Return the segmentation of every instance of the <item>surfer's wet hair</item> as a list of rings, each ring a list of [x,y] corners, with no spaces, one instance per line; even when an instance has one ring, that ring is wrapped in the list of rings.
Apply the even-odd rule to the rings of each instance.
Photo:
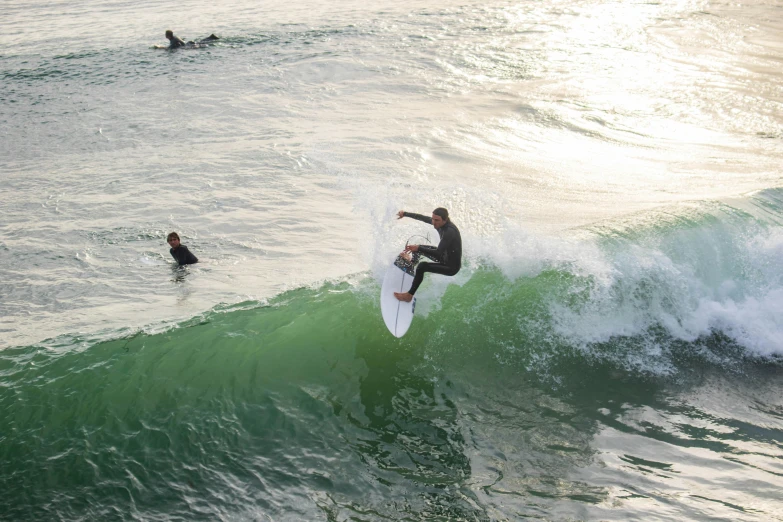
[[[165,31],[165,36],[168,37],[173,36],[173,31],[169,29]]]
[[[432,213],[442,218],[444,221],[449,219],[448,210],[444,208],[440,207],[435,209]]]
[[[173,239],[180,240],[180,239],[179,235],[175,232],[170,232],[167,237],[167,241],[171,241]]]

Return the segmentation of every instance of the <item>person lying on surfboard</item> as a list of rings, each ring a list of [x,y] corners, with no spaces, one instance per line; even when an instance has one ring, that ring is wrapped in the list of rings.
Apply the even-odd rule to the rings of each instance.
[[[173,31],[169,30],[165,30],[165,37],[170,41],[169,49],[176,49],[185,46],[198,47],[202,45],[220,39],[214,33],[207,37],[197,42],[192,41],[187,43],[180,38],[173,34]]]
[[[394,295],[399,301],[410,302],[422,281],[425,273],[429,272],[449,276],[455,276],[461,268],[462,247],[461,236],[458,229],[449,218],[447,209],[438,207],[434,210],[431,217],[408,212],[402,210],[398,212],[398,219],[408,217],[431,224],[437,230],[440,237],[440,241],[437,247],[426,245],[406,245],[405,252],[418,252],[436,262],[433,263],[423,262],[418,264],[410,290],[406,293],[395,292]]]
[[[170,44],[170,48],[173,49],[186,45],[186,43],[181,39],[173,34],[173,31],[169,30],[165,30],[165,37],[169,40]]]

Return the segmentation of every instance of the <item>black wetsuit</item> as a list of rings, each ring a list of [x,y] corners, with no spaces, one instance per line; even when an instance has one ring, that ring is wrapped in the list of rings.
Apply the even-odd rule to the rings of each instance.
[[[173,34],[171,40],[170,38],[170,43],[169,48],[171,49],[175,49],[179,47],[185,46],[186,44],[183,40],[174,35]]]
[[[197,47],[201,44],[209,44],[209,43],[220,39],[216,35],[212,34],[211,35],[196,42],[192,41],[186,42],[174,35],[172,35],[172,39],[170,41],[169,49],[175,49],[181,47]]]
[[[198,261],[197,257],[192,253],[188,249],[185,245],[180,244],[180,246],[175,249],[171,247],[170,252],[171,254],[180,266],[185,265],[197,263]]]
[[[440,239],[438,246],[420,245],[418,251],[436,263],[422,262],[417,266],[413,282],[409,293],[413,296],[424,278],[424,273],[428,272],[450,276],[456,275],[461,268],[462,246],[460,233],[456,226],[449,220],[441,228],[437,229]],[[405,212],[403,215],[432,225],[431,217],[413,213]]]

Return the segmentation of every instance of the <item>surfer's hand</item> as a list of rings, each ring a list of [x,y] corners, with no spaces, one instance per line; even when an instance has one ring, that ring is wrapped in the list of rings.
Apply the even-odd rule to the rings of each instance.
[[[412,252],[417,252],[419,248],[419,245],[407,245],[405,249],[405,251]]]
[[[398,219],[402,219],[404,216],[405,212],[404,210],[400,210],[397,215],[398,215]]]

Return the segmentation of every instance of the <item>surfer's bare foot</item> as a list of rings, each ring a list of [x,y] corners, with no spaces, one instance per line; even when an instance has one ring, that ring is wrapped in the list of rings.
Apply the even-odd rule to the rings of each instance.
[[[399,301],[408,302],[412,301],[413,297],[410,293],[401,293],[395,292],[394,295]]]

